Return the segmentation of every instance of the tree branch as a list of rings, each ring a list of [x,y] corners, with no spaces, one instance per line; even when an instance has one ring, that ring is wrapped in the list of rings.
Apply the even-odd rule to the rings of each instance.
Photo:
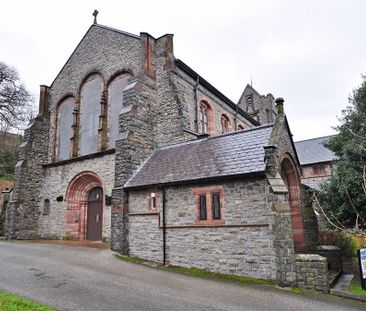
[[[357,217],[358,218],[361,220],[362,224],[366,225],[365,224],[365,221],[364,220],[359,213],[353,203],[348,190],[346,188],[346,193],[349,201],[351,205],[357,216],[356,220],[356,224],[358,225],[358,221]]]

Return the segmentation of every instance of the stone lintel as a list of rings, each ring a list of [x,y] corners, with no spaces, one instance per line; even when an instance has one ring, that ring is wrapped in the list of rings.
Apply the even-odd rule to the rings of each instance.
[[[290,213],[291,211],[290,206],[288,202],[273,202],[272,205],[272,210],[278,212],[286,212]]]
[[[277,171],[276,174],[274,177],[269,174],[266,174],[267,178],[273,192],[273,193],[278,194],[284,194],[288,193],[287,187],[286,186],[281,176]]]
[[[127,114],[131,114],[136,115],[137,113],[137,107],[133,104],[134,105],[130,105],[126,107],[123,107],[120,112],[120,115]]]
[[[128,140],[132,139],[132,138],[134,134],[134,132],[130,130],[129,130],[119,133],[117,140]]]
[[[327,258],[321,256],[317,254],[296,254],[295,257],[296,262],[327,262]]]

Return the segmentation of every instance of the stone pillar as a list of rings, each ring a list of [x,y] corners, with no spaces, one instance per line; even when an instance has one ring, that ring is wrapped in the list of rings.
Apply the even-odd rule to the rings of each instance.
[[[81,203],[80,201],[80,218],[79,222],[80,226],[79,233],[79,240],[85,240],[86,238],[87,219],[87,203],[86,201],[82,201]]]
[[[125,255],[129,255],[128,238],[128,202],[127,197],[122,187],[117,187],[112,190],[112,204],[111,227],[111,248],[112,250],[120,252]]]
[[[10,189],[6,188],[3,192],[2,190],[2,205],[0,208],[0,236],[6,235],[5,234],[6,230],[5,225],[6,227],[6,215],[9,203],[10,203],[11,199],[11,193],[12,189]]]
[[[40,117],[45,115],[48,114],[49,110],[49,87],[45,85],[41,85],[40,88],[39,106],[39,110],[38,115]]]
[[[281,286],[296,286],[296,276],[294,254],[294,249],[292,228],[291,219],[291,211],[288,202],[282,201],[284,202],[273,202],[272,208],[275,212],[273,227],[273,231],[274,237],[273,244],[275,249],[277,264],[277,283]]]

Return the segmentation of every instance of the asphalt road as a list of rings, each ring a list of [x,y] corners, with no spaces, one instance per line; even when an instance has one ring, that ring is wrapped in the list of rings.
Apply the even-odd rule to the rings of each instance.
[[[299,295],[270,287],[238,284],[227,282],[219,282],[181,275],[119,260],[108,250],[45,244],[17,242],[0,242],[0,289],[45,303],[59,310],[145,310],[185,310],[266,310],[270,311],[305,310],[328,311],[365,310],[361,304],[347,301],[328,295],[315,294],[311,295]]]

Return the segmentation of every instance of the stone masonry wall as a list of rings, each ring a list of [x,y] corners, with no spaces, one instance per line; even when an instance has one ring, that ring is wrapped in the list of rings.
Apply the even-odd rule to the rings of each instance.
[[[65,235],[64,231],[65,225],[65,214],[67,206],[66,197],[68,187],[72,179],[81,172],[87,171],[91,171],[99,176],[102,181],[103,195],[110,196],[114,185],[114,154],[108,154],[101,157],[74,161],[68,164],[46,167],[44,171],[44,182],[42,187],[40,200],[37,202],[40,213],[39,220],[39,234],[41,238],[50,239],[62,239]],[[103,212],[103,229],[102,236],[109,241],[110,237],[111,206],[106,206],[104,201]],[[42,212],[45,199],[49,199],[50,203],[49,215],[44,215]],[[63,201],[59,202],[55,199],[59,196],[63,196]]]
[[[182,101],[186,107],[184,112],[188,114],[189,124],[189,129],[196,132],[195,118],[196,120],[196,111],[195,94],[194,90],[196,83],[193,79],[186,74],[181,69],[176,69],[174,78],[174,82],[182,97]],[[212,108],[214,135],[221,134],[221,115],[224,113],[229,117],[231,125],[233,131],[235,131],[235,109],[230,107],[220,99],[202,86],[200,84],[197,91],[197,99],[198,103],[202,100],[207,101]],[[238,113],[237,118],[237,124],[242,124],[245,128],[249,128],[253,126],[251,122]]]
[[[222,218],[225,224],[215,225],[195,225],[196,215],[196,198],[193,192],[202,187],[196,186],[183,186],[167,187],[166,192],[166,244],[167,260],[168,264],[189,267],[196,267],[216,272],[241,275],[258,278],[275,279],[277,270],[273,245],[272,224],[273,213],[266,201],[266,179],[261,177],[226,182],[219,184],[206,184],[201,186],[206,187],[222,186],[223,195]],[[158,215],[149,214],[148,207],[148,191],[144,190],[129,191],[129,237],[130,255],[162,262],[162,219],[161,212],[162,192],[158,192],[158,209],[160,213],[160,228],[158,227],[159,219]]]
[[[140,38],[132,35],[127,35],[122,32],[106,29],[102,26],[96,25],[92,25],[86,34],[62,69],[52,84],[50,91],[51,95],[50,105],[51,119],[51,125],[49,133],[49,141],[53,142],[55,137],[56,123],[56,107],[60,100],[67,95],[73,95],[78,103],[80,99],[80,90],[83,81],[90,73],[99,73],[103,79],[105,89],[107,83],[113,76],[119,72],[126,71],[131,73],[135,76],[140,74],[142,67],[142,59],[141,54],[142,42]],[[51,162],[52,152],[54,145],[50,143],[49,156]]]
[[[163,242],[162,230],[159,226],[159,216],[158,211],[161,211],[162,207],[162,196],[160,191],[157,196],[157,210],[153,211],[149,210],[149,200],[148,202],[149,191],[132,191],[129,196],[129,255],[148,259],[159,262],[163,261]]]
[[[38,204],[41,198],[41,191],[43,184],[43,169],[42,164],[47,162],[48,138],[48,126],[49,122],[48,115],[37,116],[30,127],[25,131],[24,140],[20,147],[18,161],[15,168],[15,175],[14,186],[12,194],[12,199],[9,203],[6,216],[7,236],[10,239],[33,239],[39,237],[38,228],[39,211]]]
[[[262,124],[274,123],[276,117],[276,113],[273,94],[269,94],[265,96],[258,93],[255,89],[248,85],[247,85],[238,103],[239,107],[240,107],[245,111],[251,114],[254,112],[248,106],[246,96],[252,94],[253,98],[253,105],[256,111],[253,117]]]
[[[298,287],[305,289],[318,291],[328,293],[329,291],[328,274],[327,259],[319,255],[301,254],[296,254],[296,263],[297,283]]]

